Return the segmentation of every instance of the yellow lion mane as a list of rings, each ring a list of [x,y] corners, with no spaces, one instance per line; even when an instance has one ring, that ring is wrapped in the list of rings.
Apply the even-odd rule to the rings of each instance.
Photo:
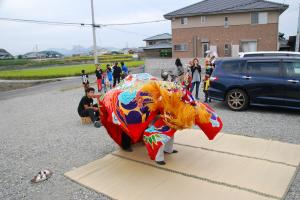
[[[200,123],[207,123],[211,115],[208,113],[203,105],[197,104],[196,106],[192,106],[192,105],[183,101],[182,98],[184,94],[180,89],[175,92],[173,91],[169,91],[170,88],[175,88],[175,84],[173,83],[161,81],[150,81],[144,85],[141,89],[141,91],[149,94],[152,101],[148,106],[151,111],[160,111],[161,116],[166,124],[170,127],[174,129],[179,130],[187,128],[191,128],[195,123],[195,122]]]

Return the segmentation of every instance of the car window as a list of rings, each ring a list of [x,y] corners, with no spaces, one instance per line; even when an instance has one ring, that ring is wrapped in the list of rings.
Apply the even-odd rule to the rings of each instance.
[[[260,57],[264,56],[264,54],[246,54],[242,57]]]
[[[240,68],[239,61],[224,61],[221,65],[222,71],[223,73],[228,74],[240,74]]]
[[[283,56],[296,57],[300,57],[300,54],[295,54],[285,53],[287,54],[283,53],[255,53],[251,54],[244,54],[243,57],[274,57]]]
[[[247,66],[248,72],[249,75],[260,76],[277,77],[281,76],[281,70],[279,62],[248,62]]]
[[[300,61],[298,62],[284,62],[283,65],[284,65],[286,69],[286,73],[288,77],[294,78],[298,78],[299,80],[300,76]]]
[[[288,54],[288,56],[295,57],[300,57],[300,54]]]

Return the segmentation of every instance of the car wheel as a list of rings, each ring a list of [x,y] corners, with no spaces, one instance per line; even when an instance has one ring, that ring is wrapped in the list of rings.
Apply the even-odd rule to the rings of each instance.
[[[238,89],[233,89],[228,92],[226,96],[226,102],[230,109],[235,111],[239,111],[244,110],[248,107],[249,101],[249,100],[248,96],[244,90]]]

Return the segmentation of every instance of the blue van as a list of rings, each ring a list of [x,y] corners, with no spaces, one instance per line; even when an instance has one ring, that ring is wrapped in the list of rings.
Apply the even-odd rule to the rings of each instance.
[[[246,58],[227,59],[217,60],[215,69],[210,79],[209,95],[211,99],[225,101],[229,107],[231,109],[235,111],[245,110],[249,105],[268,106],[282,107],[289,108],[300,109],[300,58],[296,57],[244,57]]]

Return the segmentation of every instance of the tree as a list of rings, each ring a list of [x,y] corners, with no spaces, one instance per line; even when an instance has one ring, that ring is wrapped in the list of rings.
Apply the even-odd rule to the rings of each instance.
[[[281,40],[286,40],[285,35],[284,33],[279,32],[278,35],[278,39]]]

